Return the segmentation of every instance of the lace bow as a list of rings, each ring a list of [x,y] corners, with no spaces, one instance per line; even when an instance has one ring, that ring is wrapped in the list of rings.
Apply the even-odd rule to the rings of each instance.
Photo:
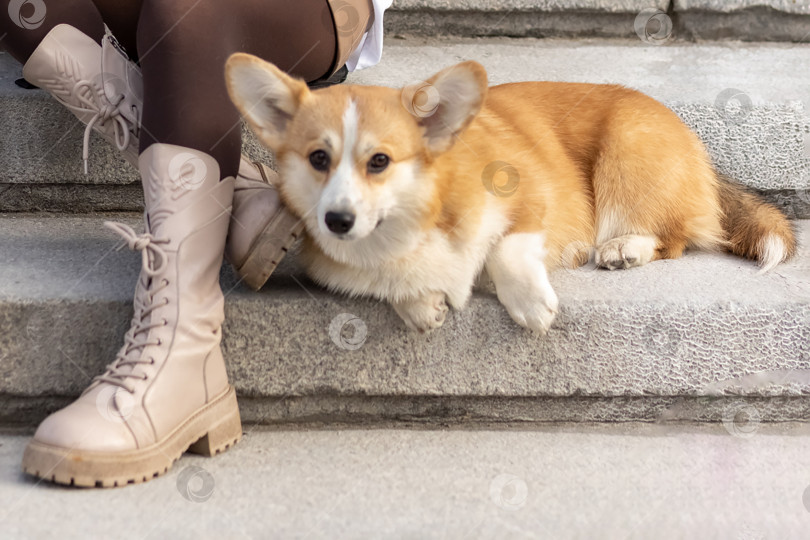
[[[103,224],[110,229],[122,236],[131,250],[141,252],[143,268],[147,275],[153,277],[163,270],[166,260],[166,254],[160,245],[170,242],[165,239],[157,239],[148,233],[138,235],[132,228],[125,224],[121,223],[108,221]]]
[[[91,81],[83,80],[76,83],[74,91],[76,97],[85,107],[72,107],[76,111],[93,113],[93,116],[85,127],[83,142],[83,150],[82,154],[85,174],[88,173],[89,150],[90,138],[94,126],[103,126],[113,120],[113,136],[114,142],[119,151],[127,150],[131,139],[130,124],[128,120],[122,116],[117,103],[110,103],[104,95],[100,95]]]

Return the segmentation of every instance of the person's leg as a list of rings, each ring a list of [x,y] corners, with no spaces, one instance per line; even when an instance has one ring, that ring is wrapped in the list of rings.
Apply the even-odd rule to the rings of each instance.
[[[62,0],[46,3],[42,0],[28,0],[24,2],[17,0],[0,0],[0,47],[8,52],[21,63],[25,63],[46,35],[58,24],[68,24],[83,32],[99,43],[104,35],[104,26],[101,15],[91,0]]]
[[[114,485],[145,481],[164,472],[186,448],[212,455],[226,449],[242,436],[234,389],[229,385],[220,346],[225,301],[218,280],[234,196],[235,179],[241,152],[240,119],[225,90],[224,63],[231,53],[241,49],[264,55],[289,71],[307,78],[319,78],[333,66],[334,32],[308,9],[327,0],[243,0],[227,3],[222,0],[144,0],[138,32],[138,47],[144,82],[144,115],[138,163],[144,188],[146,233],[139,235],[124,224],[110,224],[133,249],[143,251],[143,266],[136,290],[134,319],[117,358],[76,402],[48,417],[39,427],[23,458],[23,467],[28,473],[60,482],[81,485]]]
[[[327,0],[237,0],[230,2],[211,0],[144,0],[138,27],[138,51],[144,78],[144,108],[141,151],[155,143],[165,143],[191,148],[211,155],[218,161],[224,177],[234,175],[239,167],[241,138],[239,113],[229,100],[224,79],[224,65],[230,54],[239,51],[252,53],[276,64],[282,69],[307,80],[314,80],[324,75],[331,68],[335,54],[335,34]]]
[[[130,57],[137,60],[137,46],[136,42],[137,28],[141,10],[142,0],[92,0],[101,14],[102,18],[118,42],[123,46]]]
[[[138,50],[144,77],[145,95],[141,150],[155,143],[169,143],[203,152],[214,157],[220,165],[223,176],[238,173],[235,185],[233,211],[225,254],[245,284],[256,290],[262,287],[301,232],[302,225],[280,202],[277,191],[263,181],[250,181],[252,167],[242,159],[240,168],[241,124],[239,115],[228,96],[224,79],[224,64],[232,53],[239,51],[252,53],[274,63],[291,74],[312,82],[330,73],[336,58],[335,24],[328,0],[237,0],[227,3],[211,0],[180,0],[170,3],[157,0],[144,0],[138,31]],[[358,21],[361,29],[367,26],[367,20]]]

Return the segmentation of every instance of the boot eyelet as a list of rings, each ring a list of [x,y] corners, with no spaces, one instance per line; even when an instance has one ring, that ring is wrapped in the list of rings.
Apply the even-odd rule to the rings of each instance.
[[[142,374],[142,380],[144,380],[144,381],[148,379],[148,376],[146,374]]]
[[[162,321],[163,322],[163,326],[168,326],[169,323],[167,319],[163,318]]]
[[[161,346],[162,345],[162,341],[159,337],[157,340],[157,346]]]
[[[164,305],[169,305],[170,302],[168,298],[166,298],[168,297],[164,298]]]
[[[150,365],[154,365],[155,363],[155,361],[153,357],[150,357]]]
[[[162,281],[162,282],[164,286],[168,286],[169,285],[169,281],[168,280],[164,278]]]

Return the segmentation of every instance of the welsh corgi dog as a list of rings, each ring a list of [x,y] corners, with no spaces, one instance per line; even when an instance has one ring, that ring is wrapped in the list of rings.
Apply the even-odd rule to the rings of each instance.
[[[441,327],[450,307],[459,311],[468,302],[477,276],[485,270],[495,285],[497,297],[517,324],[544,335],[558,312],[559,302],[547,274],[561,265],[580,266],[593,256],[598,267],[627,270],[657,260],[679,258],[685,249],[724,250],[757,261],[764,272],[793,255],[797,244],[792,225],[780,211],[715,172],[703,143],[670,109],[642,93],[617,85],[529,82],[488,87],[486,69],[472,60],[442,70],[423,83],[402,89],[345,85],[310,91],[307,85],[255,56],[237,53],[227,61],[226,80],[230,97],[257,137],[277,155],[281,198],[306,225],[300,257],[311,279],[331,290],[352,295],[368,295],[388,301],[409,328],[423,332]]]

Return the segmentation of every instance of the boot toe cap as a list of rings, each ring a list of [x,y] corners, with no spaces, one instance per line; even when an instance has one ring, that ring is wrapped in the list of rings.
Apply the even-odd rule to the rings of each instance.
[[[136,448],[136,442],[124,419],[95,404],[80,400],[48,416],[39,426],[34,435],[34,440],[40,443],[77,450],[94,451],[124,451]]]

